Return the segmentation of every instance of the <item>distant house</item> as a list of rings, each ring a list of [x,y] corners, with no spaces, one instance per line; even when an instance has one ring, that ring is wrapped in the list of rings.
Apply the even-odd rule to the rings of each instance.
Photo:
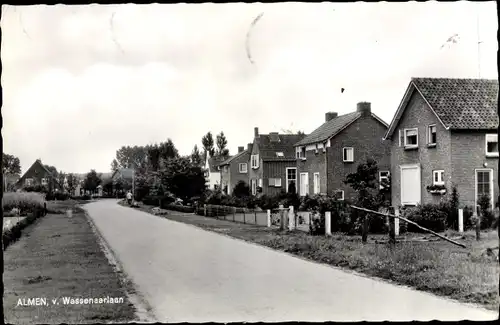
[[[388,130],[385,138],[391,140],[392,188],[392,203],[396,206],[408,206],[427,203],[436,203],[451,192],[453,186],[457,187],[461,205],[475,207],[480,196],[486,194],[490,196],[492,206],[499,193],[498,182],[494,180],[498,173],[498,117],[497,108],[499,86],[497,80],[474,79],[420,78],[412,78]]]
[[[209,157],[209,155],[207,155],[205,162],[205,176],[207,187],[212,190],[220,188],[221,182],[220,163],[222,163],[222,159],[215,157]]]
[[[294,144],[303,139],[307,135],[301,134],[281,134],[274,132],[267,134],[259,134],[259,130],[256,126],[254,129],[254,139],[251,150],[249,165],[249,183],[252,195],[274,195],[290,189],[290,184],[296,184],[296,162]]]
[[[347,175],[356,172],[358,165],[366,162],[368,158],[375,159],[379,168],[379,181],[389,177],[390,165],[390,143],[382,140],[389,126],[381,119],[371,112],[371,103],[362,102],[357,104],[356,111],[339,116],[334,112],[325,113],[325,122],[306,137],[295,144],[295,151],[297,162],[297,189],[300,196],[319,194],[336,195],[340,200],[349,199],[355,199],[356,195],[355,191],[351,189],[349,185],[344,184]]]
[[[28,187],[42,186],[48,190],[52,188],[52,189],[57,190],[62,190],[62,187],[59,183],[55,175],[52,174],[41,161],[40,159],[37,159],[27,171],[20,178],[15,185],[15,189],[24,189]]]
[[[243,181],[248,185],[249,178],[248,176],[249,170],[249,166],[250,154],[252,151],[252,144],[248,144],[246,151],[244,147],[238,147],[238,153],[235,155],[227,159],[220,164],[221,182],[222,188],[226,194],[232,194],[234,188],[238,182]]]

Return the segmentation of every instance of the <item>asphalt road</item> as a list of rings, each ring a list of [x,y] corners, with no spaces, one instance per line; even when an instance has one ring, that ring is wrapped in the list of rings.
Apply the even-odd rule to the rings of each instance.
[[[100,232],[111,247],[122,267],[151,306],[158,322],[227,322],[246,321],[250,322],[301,321],[397,321],[427,321],[435,319],[443,321],[470,320],[493,320],[499,318],[497,313],[478,308],[403,287],[345,272],[335,268],[306,261],[286,254],[210,232],[188,225],[172,221],[118,205],[116,200],[104,200],[84,205],[86,209]]]

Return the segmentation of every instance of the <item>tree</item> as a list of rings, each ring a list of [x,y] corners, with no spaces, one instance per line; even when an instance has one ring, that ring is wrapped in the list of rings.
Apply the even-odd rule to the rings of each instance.
[[[201,196],[206,189],[204,173],[200,166],[193,165],[188,157],[179,157],[164,161],[165,165],[160,171],[161,182],[165,189],[181,199],[186,200],[196,196]]]
[[[115,159],[114,158],[111,164],[111,170],[112,172],[116,172],[118,170],[119,166],[118,161]]]
[[[63,191],[67,189],[65,185],[65,180],[67,176],[67,174],[62,171],[60,171],[56,177],[57,181],[62,188]]]
[[[203,164],[203,159],[201,154],[197,146],[196,143],[191,154],[191,162],[196,166],[202,166]]]
[[[161,154],[160,148],[158,144],[153,144],[155,145],[150,145],[146,146],[147,155],[148,161],[148,165],[153,171],[157,171],[159,169],[159,165]]]
[[[98,174],[97,174],[95,170],[92,169],[86,176],[84,182],[84,189],[89,191],[94,192],[101,183],[102,181]]]
[[[234,196],[239,198],[248,197],[250,196],[250,189],[248,185],[242,180],[240,180],[235,186],[233,190],[233,194]]]
[[[76,188],[78,184],[78,178],[73,174],[71,173],[67,175],[67,190],[71,193],[69,194],[73,195]]]
[[[56,167],[48,165],[44,165],[54,177],[58,178],[58,172],[56,168]]]
[[[174,144],[170,138],[168,138],[166,142],[161,143],[159,146],[160,153],[160,157],[166,160],[179,157],[179,153]]]
[[[202,143],[204,150],[204,162],[207,158],[208,157],[212,157],[215,155],[214,142],[211,132],[209,132],[204,136],[202,138]]]
[[[147,155],[145,147],[141,146],[123,146],[116,151],[116,159],[119,168],[128,168],[141,169],[145,169],[147,164]]]
[[[3,153],[3,160],[2,171],[5,175],[7,173],[16,175],[20,175],[21,173],[21,167],[19,158],[9,154]]]
[[[221,131],[216,137],[216,141],[217,149],[216,154],[217,156],[225,159],[226,158],[229,156],[229,150],[225,147],[227,147],[227,140],[223,132]]]

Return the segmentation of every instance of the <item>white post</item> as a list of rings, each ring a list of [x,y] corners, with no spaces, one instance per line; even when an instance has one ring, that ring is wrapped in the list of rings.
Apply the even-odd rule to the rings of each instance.
[[[463,221],[463,209],[459,209],[458,212],[458,220],[459,232],[462,233],[464,232]]]
[[[399,236],[399,223],[400,219],[399,218],[395,218],[394,221],[394,226],[395,236]],[[396,208],[395,211],[395,216],[399,217],[400,216],[400,212],[399,209]]]
[[[267,212],[267,227],[271,227],[271,210],[268,209]]]
[[[326,236],[330,236],[331,234],[331,213],[332,212],[329,211],[325,212],[325,234]]]
[[[295,221],[294,208],[293,206],[289,206],[288,217],[289,229],[290,231],[295,229]]]

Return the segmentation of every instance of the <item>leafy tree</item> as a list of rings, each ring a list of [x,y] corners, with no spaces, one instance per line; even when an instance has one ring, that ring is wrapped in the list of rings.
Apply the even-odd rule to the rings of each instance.
[[[96,171],[92,169],[86,176],[84,182],[84,189],[89,191],[94,192],[101,183],[102,181]]]
[[[187,200],[193,197],[202,195],[206,187],[204,174],[201,168],[192,164],[189,158],[183,157],[166,160],[165,163],[165,167],[161,169],[160,174],[162,184],[166,190],[172,193],[183,200]]]
[[[9,154],[3,153],[3,160],[2,171],[5,175],[7,173],[16,175],[20,175],[21,173],[21,167],[19,158]]]
[[[115,159],[114,158],[111,164],[111,171],[114,172],[118,170],[119,166],[119,164],[117,160]]]
[[[207,153],[208,155],[208,157],[213,157],[215,154],[214,144],[214,140],[212,135],[211,132],[209,132],[204,136],[202,138],[202,143],[204,150],[204,162],[207,158]]]
[[[112,195],[113,191],[113,182],[111,181],[106,182],[103,186],[103,192],[104,192],[108,195]]]
[[[65,185],[65,180],[67,176],[67,174],[62,171],[60,171],[56,177],[57,181],[62,188],[62,190],[67,190],[66,186]]]
[[[153,144],[155,145],[150,145],[146,146],[147,155],[149,166],[153,171],[157,171],[159,169],[159,165],[161,154],[160,148],[158,144]]]
[[[58,178],[58,172],[56,168],[56,167],[48,165],[44,165],[54,177]]]
[[[119,168],[127,168],[142,169],[146,169],[147,163],[147,155],[145,147],[141,146],[124,146],[116,151],[116,160]],[[114,166],[112,162],[112,169]]]
[[[244,181],[240,180],[235,186],[233,190],[233,195],[236,197],[240,198],[249,197],[250,195],[250,189],[248,185]]]
[[[217,144],[216,156],[226,159],[229,155],[229,150],[225,147],[227,147],[227,140],[223,132],[221,131],[216,137],[216,146]]]
[[[198,166],[202,166],[203,164],[203,159],[201,154],[196,143],[191,154],[191,161],[194,165]]]
[[[170,138],[165,142],[161,143],[159,146],[160,153],[160,157],[166,160],[179,157],[179,153],[171,139]]]
[[[78,185],[78,178],[72,173],[71,173],[67,175],[67,189],[72,195]]]

